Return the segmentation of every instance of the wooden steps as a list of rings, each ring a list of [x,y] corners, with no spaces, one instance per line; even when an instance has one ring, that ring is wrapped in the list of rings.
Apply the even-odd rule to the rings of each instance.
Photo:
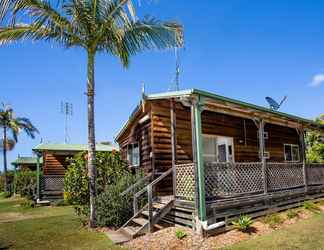
[[[136,237],[144,234],[150,230],[149,219],[149,214],[148,207],[147,205],[136,214],[120,228],[117,232],[123,235],[125,239],[132,239]],[[155,229],[161,229],[161,225],[157,224],[160,220],[168,214],[172,208],[174,200],[169,197],[157,197],[156,201],[153,202],[152,207],[153,208],[152,215],[152,224]],[[116,237],[119,238],[121,237]],[[117,243],[119,242],[114,242]]]

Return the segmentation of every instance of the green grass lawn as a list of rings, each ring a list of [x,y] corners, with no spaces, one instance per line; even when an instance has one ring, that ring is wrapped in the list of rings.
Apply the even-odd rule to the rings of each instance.
[[[256,237],[246,241],[244,241],[230,247],[224,248],[224,250],[247,250],[254,249],[289,250],[301,249],[310,250],[317,250],[324,249],[324,214],[315,215],[309,219],[300,221],[295,224],[288,226],[287,228],[283,228],[266,235]]]
[[[80,220],[75,216],[72,207],[50,207],[24,208],[20,206],[22,199],[0,199],[0,249],[121,249],[116,246],[102,233],[91,231],[83,227]]]

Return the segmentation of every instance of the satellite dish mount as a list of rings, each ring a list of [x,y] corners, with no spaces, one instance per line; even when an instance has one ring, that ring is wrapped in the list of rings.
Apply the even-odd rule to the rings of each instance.
[[[287,97],[288,96],[284,96],[282,100],[279,102],[281,103],[279,103],[272,98],[267,96],[266,98],[265,98],[269,105],[269,108],[274,111],[280,110],[279,109],[284,102],[286,101]]]

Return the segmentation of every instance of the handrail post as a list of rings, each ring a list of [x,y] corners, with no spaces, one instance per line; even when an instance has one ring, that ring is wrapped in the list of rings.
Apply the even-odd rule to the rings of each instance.
[[[134,215],[137,214],[138,210],[138,205],[137,198],[136,194],[134,194],[133,199],[133,209]]]
[[[148,199],[148,212],[149,228],[149,232],[153,232],[153,205],[152,190],[152,186],[150,183],[147,187]]]

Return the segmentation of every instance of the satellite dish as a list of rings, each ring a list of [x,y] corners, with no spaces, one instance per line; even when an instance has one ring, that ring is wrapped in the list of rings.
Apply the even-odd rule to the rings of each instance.
[[[285,97],[279,102],[281,103],[276,102],[273,98],[269,97],[267,97],[265,98],[269,105],[271,110],[277,111],[281,106],[287,98],[287,96],[283,96]]]

